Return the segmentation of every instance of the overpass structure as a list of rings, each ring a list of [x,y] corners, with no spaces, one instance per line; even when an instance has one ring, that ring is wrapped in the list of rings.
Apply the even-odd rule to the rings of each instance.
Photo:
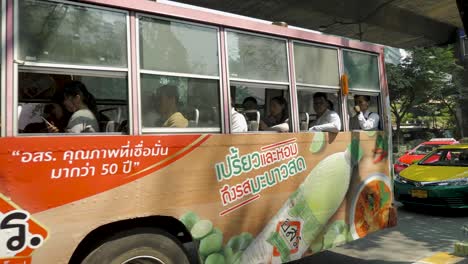
[[[324,32],[330,34],[401,48],[410,48],[416,46],[427,46],[438,45],[455,42],[457,38],[456,30],[464,27],[461,18],[456,0],[325,0],[269,0],[265,1],[253,0],[238,1],[234,0],[176,0],[179,2],[261,19],[271,21],[283,21],[290,25]]]
[[[324,33],[400,48],[407,49],[414,47],[425,47],[451,44],[455,44],[458,48],[460,61],[468,69],[468,43],[462,29],[467,28],[468,12],[468,0],[286,0],[268,0],[264,1],[254,0],[175,0],[178,2],[222,11],[265,20],[279,22],[285,22],[289,25],[320,31]],[[465,71],[465,79],[459,114],[462,121],[464,136],[468,138],[468,70]]]

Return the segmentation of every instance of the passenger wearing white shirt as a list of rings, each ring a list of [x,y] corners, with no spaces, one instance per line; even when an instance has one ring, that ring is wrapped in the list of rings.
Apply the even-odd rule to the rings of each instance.
[[[234,107],[232,107],[231,110],[231,129],[232,133],[238,133],[247,132],[248,130],[248,128],[246,120],[244,116],[240,113],[236,111]]]
[[[341,121],[339,115],[335,112],[329,109],[331,106],[329,102],[325,93],[318,92],[314,94],[313,99],[313,106],[318,118],[317,119],[309,130],[309,131],[314,132],[323,131],[327,132],[331,132],[338,133],[341,129]]]
[[[368,111],[370,99],[370,96],[362,95],[354,95],[355,105],[354,110],[357,114],[350,119],[350,130],[379,130],[379,125],[380,119],[378,114]]]

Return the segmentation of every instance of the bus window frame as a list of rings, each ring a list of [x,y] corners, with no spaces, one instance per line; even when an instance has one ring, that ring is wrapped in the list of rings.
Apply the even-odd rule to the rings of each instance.
[[[138,110],[139,128],[140,134],[173,134],[196,133],[213,133],[220,134],[224,133],[224,110],[222,74],[221,45],[221,29],[219,26],[215,26],[174,18],[142,12],[135,12],[135,32],[136,38],[135,42],[136,70],[136,75],[138,79],[138,83],[136,88],[138,91],[138,96],[137,100],[138,104]],[[211,80],[218,80],[219,104],[219,128],[204,127],[198,128],[175,128],[153,127],[143,127],[142,121],[143,119],[141,93],[141,74],[188,78]],[[142,69],[140,59],[141,55],[140,50],[140,29],[139,25],[140,17],[147,17],[156,19],[201,27],[210,28],[216,30],[218,61],[218,76],[203,75],[197,74],[147,70]]]
[[[242,83],[247,85],[260,86],[257,88],[270,89],[277,89],[284,90],[281,88],[273,88],[280,86],[286,86],[286,91],[288,94],[289,100],[288,104],[289,119],[289,132],[295,132],[295,127],[296,119],[295,115],[293,111],[293,103],[295,99],[293,93],[293,89],[292,87],[294,83],[293,78],[295,79],[295,76],[291,76],[290,38],[278,37],[273,35],[261,34],[263,33],[245,31],[231,28],[225,28],[224,41],[225,45],[224,46],[226,57],[226,72],[227,84],[230,95],[232,82],[237,83]],[[274,39],[284,41],[285,46],[286,58],[287,74],[288,82],[269,81],[261,80],[250,79],[240,78],[234,78],[230,77],[229,64],[229,55],[228,36],[229,32],[241,34],[245,34],[255,36]],[[231,111],[229,111],[229,119],[230,129],[229,134],[239,134],[232,132],[232,118]],[[273,131],[247,131],[246,133],[280,133]],[[271,88],[264,87],[264,85],[270,85]],[[229,98],[229,103],[231,103],[230,96]],[[265,111],[267,110],[265,107]]]
[[[346,48],[342,48],[342,52],[343,72],[344,75],[345,71],[344,52],[351,52],[356,53],[373,56],[376,57],[377,61],[377,69],[378,79],[377,77],[379,90],[375,90],[366,88],[358,87],[349,87],[350,92],[354,91],[358,91],[376,93],[382,93],[382,81],[380,77],[381,68],[379,54],[375,53],[357,50],[350,49]]]
[[[382,131],[387,131],[384,120],[387,118],[387,113],[384,108],[385,104],[385,96],[388,96],[388,88],[384,87],[385,79],[382,79],[382,65],[381,54],[368,51],[357,50],[348,48],[341,48],[341,54],[340,58],[342,63],[342,74],[345,74],[344,55],[344,51],[359,53],[367,55],[375,56],[377,59],[377,70],[379,86],[379,90],[374,90],[363,88],[349,88],[349,95],[343,95],[345,104],[344,106],[346,111],[347,117],[347,122],[345,122],[349,131],[349,122],[353,114],[348,105],[348,98],[350,94],[357,93],[361,95],[376,96],[378,97],[377,101],[379,105],[377,107],[379,111],[379,115],[381,120],[381,125]]]
[[[122,133],[110,133],[106,132],[92,133],[82,133],[78,134],[70,133],[19,133],[18,126],[19,119],[18,115],[19,95],[19,71],[23,69],[33,68],[40,69],[55,69],[57,74],[60,68],[63,70],[62,74],[68,70],[98,71],[103,72],[126,72],[127,80],[127,94],[128,98],[127,102],[128,110],[128,120],[129,128],[126,135],[134,135],[132,127],[133,121],[133,110],[131,67],[131,55],[130,11],[124,9],[112,8],[100,5],[96,5],[78,2],[74,2],[63,0],[40,0],[46,2],[78,6],[124,14],[125,16],[127,56],[126,67],[116,67],[94,66],[72,64],[56,63],[29,62],[18,59],[19,43],[19,5],[18,1],[14,1],[14,16],[13,20],[14,34],[13,75],[14,73],[13,82],[13,136],[17,137],[32,136],[58,135],[77,136],[116,135],[122,135]]]
[[[293,45],[293,55],[294,53],[294,44],[296,43],[317,48],[322,48],[327,49],[336,50],[336,54],[337,64],[338,84],[337,86],[327,85],[314,84],[304,83],[298,82],[297,79],[296,71],[294,71],[294,78],[296,81],[296,86],[303,86],[312,87],[325,88],[336,89],[340,89],[340,78],[341,74],[340,63],[340,48],[336,46],[332,46],[319,44],[311,42],[308,42],[300,40],[294,40],[292,41]],[[294,65],[295,70],[296,69],[296,65]],[[295,60],[292,61],[295,63]]]
[[[297,124],[295,132],[300,133],[307,133],[307,131],[301,131],[300,122],[299,105],[299,101],[297,97],[297,94],[299,90],[310,88],[317,92],[321,92],[330,93],[331,91],[338,92],[338,98],[340,103],[339,107],[335,107],[335,109],[339,109],[338,111],[334,110],[340,115],[342,126],[342,130],[339,132],[344,132],[348,130],[348,124],[345,122],[344,117],[347,116],[346,96],[341,93],[341,82],[340,77],[344,72],[344,67],[342,53],[343,55],[343,48],[337,45],[321,44],[310,41],[292,39],[291,41],[292,45],[292,49],[291,54],[292,54],[291,67],[294,67],[294,70],[292,78],[294,78],[295,87],[294,87],[296,99],[296,107],[297,111],[295,111],[296,116],[294,120]],[[317,84],[298,83],[297,81],[295,60],[294,53],[294,43],[297,43],[305,45],[312,46],[318,48],[322,48],[336,50],[337,54],[336,60],[337,58],[338,74],[339,79],[338,82],[338,86],[321,85]]]
[[[290,68],[289,47],[288,43],[289,39],[287,38],[278,37],[273,35],[268,35],[260,33],[245,31],[230,28],[226,28],[225,41],[225,46],[227,58],[226,57],[227,74],[229,86],[230,86],[230,81],[249,82],[285,85],[291,85]],[[287,76],[288,80],[286,82],[280,81],[268,81],[256,79],[240,78],[234,77],[230,77],[229,64],[229,52],[228,35],[230,32],[234,33],[254,36],[277,40],[284,41],[285,46],[287,69]]]
[[[1,66],[0,73],[0,112],[1,110],[0,119],[0,137],[6,137],[6,124],[7,126],[6,117],[6,108],[7,110],[6,103],[7,103],[6,96],[6,68],[5,70],[6,64],[6,0],[1,0],[1,31],[0,35],[1,47],[1,58],[0,62]]]

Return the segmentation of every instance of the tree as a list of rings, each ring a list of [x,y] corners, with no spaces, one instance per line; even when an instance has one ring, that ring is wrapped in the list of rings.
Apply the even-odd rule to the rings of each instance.
[[[422,78],[418,78],[418,76],[413,74],[414,68],[410,59],[406,58],[403,62],[397,65],[390,64],[386,65],[389,90],[390,92],[390,101],[391,111],[395,119],[397,139],[397,145],[399,145],[401,141],[401,124],[406,115],[408,115],[410,111],[414,106],[416,104],[423,102],[427,96],[424,89],[424,83]]]
[[[390,99],[391,111],[394,117],[396,125],[397,144],[401,143],[401,122],[408,114],[417,108],[427,108],[428,103],[434,103],[436,109],[440,111],[444,108],[448,110],[455,119],[456,127],[456,134],[459,134],[461,125],[456,115],[456,111],[461,91],[460,87],[462,67],[457,64],[457,60],[454,56],[453,46],[445,47],[417,48],[409,52],[410,56],[406,57],[399,65],[386,64],[387,72],[388,84],[390,92]]]

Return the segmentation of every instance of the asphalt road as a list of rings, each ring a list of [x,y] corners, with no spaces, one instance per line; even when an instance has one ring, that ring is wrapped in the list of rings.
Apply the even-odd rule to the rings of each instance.
[[[463,239],[463,234],[461,228],[463,224],[468,224],[468,210],[438,210],[423,208],[407,208],[398,204],[398,223],[397,227],[386,229],[372,234],[362,239],[354,241],[345,245],[311,256],[299,261],[291,262],[289,264],[331,264],[335,263],[358,264],[404,264],[413,263],[424,258],[432,255],[437,252],[453,252],[453,244],[458,240]],[[467,259],[457,263],[468,263]]]

